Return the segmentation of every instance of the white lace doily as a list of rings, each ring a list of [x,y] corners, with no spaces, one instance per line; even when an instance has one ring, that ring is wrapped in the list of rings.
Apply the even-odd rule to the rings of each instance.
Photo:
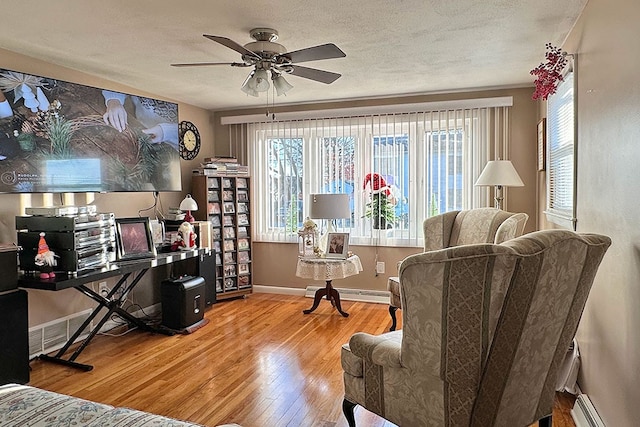
[[[303,278],[318,280],[325,280],[323,281],[345,278],[357,274],[363,270],[360,259],[356,254],[346,259],[320,258],[299,258],[297,263],[296,276]]]

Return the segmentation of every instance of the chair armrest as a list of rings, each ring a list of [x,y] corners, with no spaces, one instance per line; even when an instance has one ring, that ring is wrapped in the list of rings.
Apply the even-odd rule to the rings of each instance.
[[[400,356],[402,336],[402,331],[395,331],[374,336],[366,333],[356,333],[350,338],[349,345],[351,352],[355,355],[371,363],[387,367],[401,367]]]

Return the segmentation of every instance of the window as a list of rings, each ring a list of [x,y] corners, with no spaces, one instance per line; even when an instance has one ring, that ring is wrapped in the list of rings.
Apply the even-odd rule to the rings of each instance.
[[[349,195],[351,218],[338,221],[338,228],[349,232],[351,244],[372,244],[422,246],[422,222],[424,218],[448,211],[488,206],[490,202],[488,188],[473,185],[489,158],[497,137],[491,132],[498,128],[505,128],[506,106],[425,112],[363,115],[320,119],[305,119],[273,122],[249,123],[246,128],[249,164],[254,186],[254,232],[257,241],[297,241],[297,232],[307,214],[306,201],[310,193],[345,193]],[[386,221],[379,221],[383,214],[371,215],[373,201],[381,190],[386,196],[384,213]],[[374,176],[382,183],[382,190],[365,178]]]
[[[574,79],[573,72],[569,72],[558,86],[557,92],[549,97],[547,105],[548,159],[547,188],[547,205],[545,213],[548,221],[564,227],[575,230],[576,219],[575,198],[575,117],[574,94]]]

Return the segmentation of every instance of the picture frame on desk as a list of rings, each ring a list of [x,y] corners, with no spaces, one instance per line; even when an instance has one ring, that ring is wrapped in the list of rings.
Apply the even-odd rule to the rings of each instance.
[[[148,217],[133,217],[129,218],[115,218],[116,236],[117,260],[122,261],[147,258],[152,258],[156,256],[156,249],[154,244]]]

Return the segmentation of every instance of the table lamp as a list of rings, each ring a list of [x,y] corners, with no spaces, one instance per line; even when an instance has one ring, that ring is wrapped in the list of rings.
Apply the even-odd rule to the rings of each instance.
[[[321,236],[319,244],[320,249],[325,250],[329,232],[336,232],[335,223],[335,219],[344,219],[351,218],[351,212],[349,206],[349,198],[348,194],[310,194],[310,201],[309,217],[313,219],[326,219],[327,223],[326,232]]]
[[[475,183],[476,186],[495,186],[495,206],[498,210],[502,208],[502,187],[517,187],[524,186],[524,184],[510,160],[494,160],[488,162]]]
[[[193,223],[195,219],[191,214],[191,211],[195,211],[198,210],[198,206],[195,200],[191,196],[190,194],[187,194],[180,204],[178,208],[182,211],[187,211],[185,216],[184,221],[191,223]]]

